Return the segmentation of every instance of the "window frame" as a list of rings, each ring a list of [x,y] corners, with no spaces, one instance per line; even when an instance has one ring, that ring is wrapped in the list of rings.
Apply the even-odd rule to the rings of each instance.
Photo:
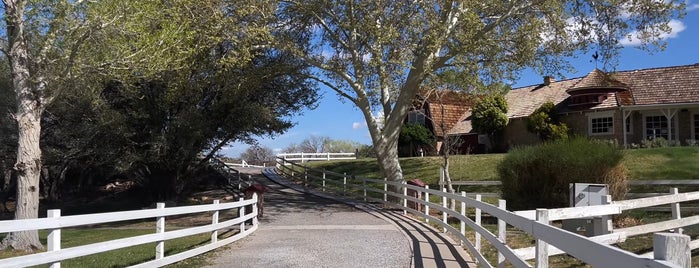
[[[614,132],[615,124],[615,111],[607,111],[605,112],[595,112],[587,114],[588,120],[587,124],[588,130],[588,135],[593,136],[614,135],[615,131]],[[594,129],[593,124],[593,120],[597,119],[609,119],[610,124],[607,129],[607,132],[594,132],[593,129]]]

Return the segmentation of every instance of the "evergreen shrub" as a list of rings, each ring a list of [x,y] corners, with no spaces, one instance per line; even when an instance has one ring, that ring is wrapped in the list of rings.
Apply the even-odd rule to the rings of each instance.
[[[569,183],[593,183],[608,184],[613,200],[621,200],[628,191],[627,180],[627,171],[622,162],[624,154],[618,147],[603,141],[591,140],[587,138],[577,137],[571,139],[551,141],[537,146],[515,148],[510,151],[498,167],[498,173],[502,183],[503,198],[508,201],[508,209],[513,210],[544,208],[560,208],[569,206]]]

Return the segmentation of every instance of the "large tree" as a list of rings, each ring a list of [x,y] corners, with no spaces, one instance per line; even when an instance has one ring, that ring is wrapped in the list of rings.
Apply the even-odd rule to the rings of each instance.
[[[12,84],[16,100],[16,108],[13,115],[18,127],[16,158],[14,168],[18,177],[16,219],[36,218],[38,214],[39,194],[39,179],[42,168],[42,152],[40,148],[41,118],[47,106],[67,87],[96,80],[102,75],[123,77],[152,76],[162,74],[167,70],[178,70],[190,64],[191,54],[198,52],[197,47],[205,41],[220,41],[228,37],[238,47],[251,47],[264,41],[266,23],[255,23],[255,19],[270,17],[273,5],[266,1],[249,1],[232,3],[225,1],[77,1],[49,1],[3,0],[3,21],[5,29],[0,32],[0,49],[9,61]],[[3,245],[19,249],[41,248],[37,231],[10,233],[3,241]],[[250,49],[240,49],[235,57],[228,57],[229,64],[246,63],[251,57]]]
[[[322,83],[359,108],[366,121],[383,175],[393,181],[404,181],[397,155],[397,143],[400,130],[411,103],[419,88],[428,84],[444,84],[439,74],[447,72],[453,73],[465,89],[513,78],[521,68],[533,67],[543,72],[554,72],[568,66],[564,57],[596,45],[607,61],[613,64],[614,55],[619,48],[619,41],[635,31],[644,45],[661,45],[660,35],[671,30],[668,25],[671,19],[681,16],[685,1],[626,0],[596,1],[457,1],[350,1],[313,0],[309,1],[284,1],[279,12],[283,19],[280,29],[292,29],[293,38],[305,38],[307,44],[302,47],[290,42],[280,42],[278,46],[303,58],[318,69],[313,78]]]

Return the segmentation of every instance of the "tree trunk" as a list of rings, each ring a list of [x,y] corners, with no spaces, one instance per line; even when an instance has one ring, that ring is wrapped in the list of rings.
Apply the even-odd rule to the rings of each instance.
[[[33,100],[17,100],[21,104],[16,115],[18,123],[19,137],[17,155],[17,160],[15,166],[17,173],[17,194],[15,215],[15,219],[25,219],[38,218],[39,200],[39,184],[41,168],[41,152],[39,144],[40,132],[41,132],[40,119],[41,109],[35,110],[37,104]],[[10,233],[2,242],[2,247],[11,247],[18,250],[23,250],[30,251],[33,249],[44,249],[40,242],[37,230]],[[27,93],[19,93],[18,98],[23,95],[26,96]]]
[[[384,140],[380,140],[375,144],[377,159],[379,163],[379,166],[383,175],[388,181],[399,182],[403,182],[403,174],[397,153],[397,138],[393,142],[385,140],[385,137]],[[388,190],[395,193],[402,193],[402,187],[388,185]],[[396,201],[398,200],[398,198],[389,196],[389,200]]]
[[[449,155],[448,150],[445,150],[443,158],[444,162],[443,161],[444,174],[445,182],[447,186],[447,191],[450,193],[455,194],[455,190],[453,187],[452,181],[450,177],[450,170],[449,172],[450,164]],[[455,210],[456,206],[456,202],[453,198],[452,200],[451,198],[450,207],[451,210]]]
[[[16,94],[16,101],[17,107],[15,117],[18,124],[18,141],[17,158],[14,168],[17,172],[17,193],[15,219],[38,218],[39,200],[39,184],[41,168],[41,151],[40,146],[41,118],[45,105],[44,90],[45,85],[41,77],[30,77],[30,67],[29,46],[25,39],[24,26],[24,11],[26,7],[26,1],[3,1],[5,5],[5,19],[7,28],[8,46],[4,48],[7,54],[10,64],[13,87]],[[15,249],[20,249],[30,251],[34,248],[42,249],[37,230],[17,232],[8,234],[2,242],[2,247],[10,246]]]

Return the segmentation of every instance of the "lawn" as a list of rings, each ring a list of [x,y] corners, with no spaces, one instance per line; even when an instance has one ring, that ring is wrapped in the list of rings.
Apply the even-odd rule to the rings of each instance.
[[[625,156],[624,163],[629,171],[629,177],[636,180],[681,179],[699,179],[699,147],[668,147],[666,148],[637,149],[625,150]],[[481,154],[477,155],[458,155],[450,157],[450,172],[452,179],[456,181],[467,180],[498,180],[497,166],[507,154]],[[442,158],[438,157],[401,158],[400,162],[404,172],[404,176],[406,180],[418,178],[432,185],[437,185],[439,178],[439,168]],[[375,159],[365,158],[365,159],[324,162],[312,162],[308,164],[313,167],[341,173],[345,172],[349,175],[371,178],[380,178],[379,168]]]

